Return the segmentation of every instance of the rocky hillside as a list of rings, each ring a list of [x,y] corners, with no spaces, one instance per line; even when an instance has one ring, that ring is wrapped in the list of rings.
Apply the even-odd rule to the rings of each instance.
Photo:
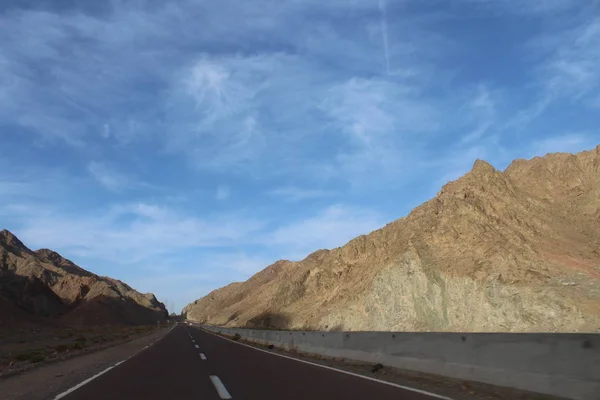
[[[318,251],[299,262],[279,261],[243,283],[236,283],[215,291],[187,306],[184,311],[188,319],[216,325],[296,329],[418,331],[496,331],[515,332],[548,331],[553,332],[600,331],[600,146],[593,150],[575,154],[553,154],[528,160],[516,160],[502,173],[484,161],[476,161],[471,171],[461,178],[444,186],[436,197],[413,210],[409,215],[367,235],[359,236],[340,248]]]
[[[22,323],[49,322],[63,322],[73,325],[129,324],[150,324],[168,317],[165,306],[156,299],[153,294],[141,294],[122,282],[111,278],[98,276],[81,268],[53,251],[45,249],[35,251],[29,250],[15,235],[3,229],[0,233],[0,327]]]

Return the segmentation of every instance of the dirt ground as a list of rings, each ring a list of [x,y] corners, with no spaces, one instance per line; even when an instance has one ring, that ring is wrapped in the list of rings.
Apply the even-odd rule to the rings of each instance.
[[[155,327],[145,332],[140,331],[137,337],[131,336],[127,342],[104,342],[105,349],[101,350],[96,347],[85,352],[79,353],[66,360],[58,362],[44,361],[35,364],[35,368],[31,368],[25,373],[18,373],[6,374],[0,378],[0,399],[5,400],[43,400],[50,399],[88,378],[141,351],[162,338],[174,326],[170,325],[159,329]],[[124,335],[129,331],[125,329],[114,336]]]
[[[161,327],[153,324],[153,326],[104,326],[84,328],[56,327],[26,328],[7,330],[0,330],[0,378],[29,370],[40,365],[62,360],[112,347],[149,334]]]

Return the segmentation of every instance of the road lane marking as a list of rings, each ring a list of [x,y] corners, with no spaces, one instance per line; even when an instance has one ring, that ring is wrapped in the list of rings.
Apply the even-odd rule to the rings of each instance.
[[[198,346],[196,343],[195,348],[199,348],[199,344]]]
[[[204,353],[200,353],[200,358],[203,360],[207,360],[207,358]]]
[[[134,357],[140,353],[164,338],[164,337],[168,336],[171,332],[177,325],[175,325],[164,335],[150,345],[143,348],[137,352],[112,366],[85,380],[64,392],[57,395],[53,400],[58,400],[63,398],[83,386],[104,374],[108,372],[119,365],[125,362]]]
[[[265,350],[221,336],[206,330],[198,328],[200,330],[220,338],[231,342],[240,345],[269,354],[285,358],[299,362],[323,368],[372,381],[409,391],[418,393],[442,400],[454,400],[454,399],[434,393],[398,384],[363,375],[358,374],[343,370],[299,359]]]
[[[221,381],[218,376],[212,375],[211,374],[210,379],[215,387],[221,399],[232,399],[231,395],[229,393],[222,382]]]
[[[58,395],[54,398],[54,400],[58,400],[68,395],[86,384],[90,382],[114,368],[114,366],[111,366],[97,374],[85,380],[77,385]]]
[[[195,340],[192,339],[192,342],[195,343]]]

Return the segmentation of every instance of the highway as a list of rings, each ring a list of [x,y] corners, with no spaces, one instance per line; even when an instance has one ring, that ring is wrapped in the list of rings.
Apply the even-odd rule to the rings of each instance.
[[[429,400],[444,397],[411,390],[397,386],[298,361],[237,343],[180,323],[158,342],[123,362],[57,396],[55,400],[156,399],[205,399],[209,400],[230,399],[290,400],[307,399],[315,400],[334,399],[394,399]]]

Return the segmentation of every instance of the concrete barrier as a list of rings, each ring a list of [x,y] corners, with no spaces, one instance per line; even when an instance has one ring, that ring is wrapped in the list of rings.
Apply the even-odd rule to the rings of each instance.
[[[266,345],[272,344],[278,347],[319,355],[373,363],[460,379],[480,382],[579,400],[600,400],[600,334],[496,333],[437,333],[281,331],[227,328],[199,325],[206,330],[231,336],[238,334],[245,340]]]

